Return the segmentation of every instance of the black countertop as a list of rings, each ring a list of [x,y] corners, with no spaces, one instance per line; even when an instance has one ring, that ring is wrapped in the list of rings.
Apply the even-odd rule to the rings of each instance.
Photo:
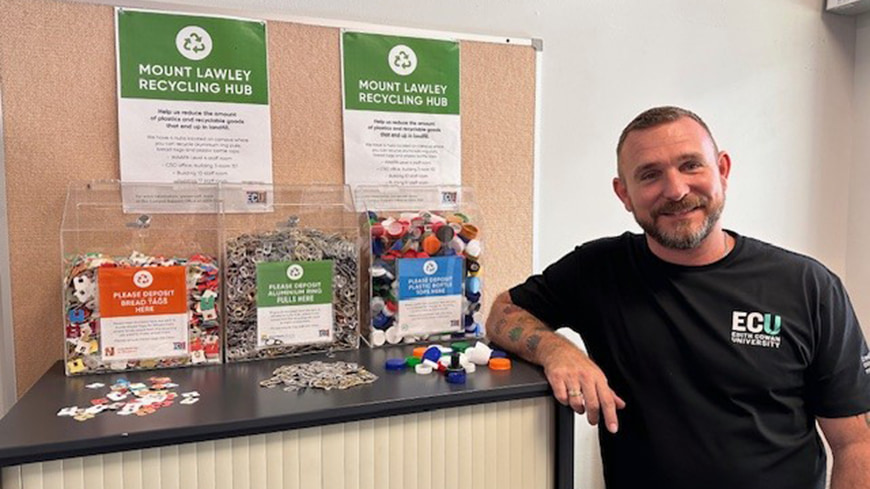
[[[0,421],[0,467],[49,460],[247,435],[397,415],[467,405],[550,395],[550,389],[541,368],[514,359],[511,371],[492,371],[483,366],[467,376],[467,384],[448,384],[441,374],[417,375],[412,371],[387,371],[384,366],[387,359],[411,355],[412,346],[396,346],[387,348],[340,352],[329,358],[324,354],[225,365],[72,377],[65,377],[61,362],[56,363],[12,408]],[[56,415],[59,410],[69,406],[89,407],[91,399],[104,396],[115,381],[121,378],[150,385],[148,378],[165,376],[177,383],[174,392],[199,391],[200,401],[191,405],[179,405],[180,397],[173,404],[147,416],[120,416],[112,412],[104,412],[84,422]],[[274,369],[282,365],[314,361],[356,361],[380,378],[375,383],[341,390],[308,389],[302,392],[284,392],[281,387],[270,389],[259,387],[259,381],[270,378]],[[107,384],[103,388],[89,389],[84,386],[94,382]]]

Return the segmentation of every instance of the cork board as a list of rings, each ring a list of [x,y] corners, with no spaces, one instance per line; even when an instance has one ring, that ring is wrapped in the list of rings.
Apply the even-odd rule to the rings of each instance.
[[[2,93],[8,218],[17,392],[22,395],[62,353],[61,259],[59,231],[67,185],[72,180],[119,178],[114,30],[113,7],[44,0],[3,0],[0,4],[0,89]],[[498,292],[525,278],[531,271],[535,92],[535,53],[533,47],[461,41],[462,183],[473,187],[483,215],[486,248],[485,269],[486,307]],[[275,183],[343,183],[343,161],[340,58],[340,29],[269,20],[268,31],[274,178]]]

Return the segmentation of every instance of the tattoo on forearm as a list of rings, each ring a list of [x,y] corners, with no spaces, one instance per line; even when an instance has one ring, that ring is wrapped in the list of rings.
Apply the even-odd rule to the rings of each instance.
[[[541,337],[537,334],[533,334],[527,338],[526,343],[527,350],[530,352],[535,352],[537,349],[541,341]]]
[[[496,322],[496,323],[493,328],[495,333],[497,334],[501,334],[504,328],[507,324],[507,319],[503,318]]]
[[[520,340],[523,331],[523,327],[513,327],[508,333],[509,337],[511,341],[516,342]]]
[[[522,310],[521,308],[513,304],[508,304],[502,309],[502,313],[504,314],[508,314]]]

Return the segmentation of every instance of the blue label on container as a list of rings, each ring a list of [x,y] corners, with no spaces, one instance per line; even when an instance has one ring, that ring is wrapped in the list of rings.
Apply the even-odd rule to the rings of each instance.
[[[399,301],[423,297],[431,297],[455,295],[462,295],[464,264],[464,258],[456,256],[449,256],[445,257],[415,258],[398,259],[398,276],[399,284],[398,297]]]

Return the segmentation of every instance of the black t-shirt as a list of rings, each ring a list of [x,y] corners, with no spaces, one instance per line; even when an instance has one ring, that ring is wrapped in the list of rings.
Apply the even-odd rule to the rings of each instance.
[[[640,487],[774,489],[825,488],[825,452],[815,427],[815,417],[844,417],[870,411],[870,354],[841,281],[817,261],[735,233],[736,247],[724,258],[707,266],[689,267],[665,263],[649,250],[644,235],[628,234],[586,243],[509,292],[513,302],[553,327],[567,325],[580,333],[592,358],[602,368],[611,386],[628,404],[619,414],[620,429],[614,436],[601,427],[599,433],[606,482],[610,489]]]

